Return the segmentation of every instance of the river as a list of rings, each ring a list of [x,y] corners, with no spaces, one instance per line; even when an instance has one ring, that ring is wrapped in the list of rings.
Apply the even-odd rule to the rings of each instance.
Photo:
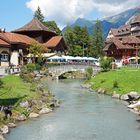
[[[62,101],[60,108],[55,109],[52,113],[45,115],[35,119],[20,123],[16,129],[12,129],[9,135],[5,136],[7,140],[140,140],[140,127],[136,120],[137,116],[127,110],[125,105],[123,105],[120,101],[110,98],[112,97],[97,94],[81,88],[80,85],[82,81],[74,80],[63,80],[61,81],[53,81],[49,83],[49,88],[56,96],[56,97]]]

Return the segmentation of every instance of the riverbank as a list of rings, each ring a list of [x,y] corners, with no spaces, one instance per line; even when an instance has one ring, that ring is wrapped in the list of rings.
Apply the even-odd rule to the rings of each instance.
[[[97,75],[94,77],[92,77],[88,82],[87,80],[83,86],[83,87],[88,88],[95,91],[99,94],[104,94],[112,96],[113,98],[120,99],[127,102],[132,105],[129,105],[127,104],[131,111],[135,113],[140,115],[140,85],[139,87],[140,79],[140,69],[134,68],[122,68],[120,69],[113,70],[106,72],[101,72]]]
[[[57,100],[56,100],[54,96],[48,89],[44,83],[44,79],[37,78],[35,79],[38,79],[33,82],[26,82],[19,76],[10,75],[3,78],[1,80],[3,83],[0,89],[0,104],[2,112],[0,112],[0,139],[2,139],[3,135],[9,133],[10,129],[16,127],[16,126],[18,122],[28,120],[28,119],[38,117],[43,114],[46,114],[53,111],[52,110],[57,106],[59,106],[59,104]],[[9,113],[6,117],[6,113],[7,113],[11,111],[12,115]],[[6,109],[2,107],[6,105]]]

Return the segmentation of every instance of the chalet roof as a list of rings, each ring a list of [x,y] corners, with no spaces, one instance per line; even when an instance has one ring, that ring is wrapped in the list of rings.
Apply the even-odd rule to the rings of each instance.
[[[1,32],[3,33],[0,33],[0,38],[9,44],[24,44],[28,45],[35,41],[35,40],[25,35],[21,35],[16,33],[5,32]]]
[[[137,44],[135,45],[139,44],[140,46],[140,39],[135,36],[126,36],[128,37],[123,37],[122,40],[123,44]]]
[[[0,38],[0,45],[4,46],[8,46],[7,47],[11,45],[5,41],[4,40]]]
[[[131,37],[131,35],[129,39],[129,37],[121,37],[123,38],[116,37],[112,38],[106,42],[106,45],[104,49],[102,50],[107,51],[109,49],[112,44],[114,44],[117,48],[118,49],[136,49],[132,46],[134,45],[130,45],[134,43],[131,42],[138,41],[140,41],[136,39],[138,38],[134,37]]]
[[[20,32],[33,31],[43,31],[56,33],[53,31],[52,31],[47,27],[40,22],[37,18],[33,18],[31,21],[22,27],[11,32],[18,32],[16,33]]]
[[[139,23],[140,23],[140,14],[138,14],[131,20],[130,24]]]
[[[43,44],[49,48],[53,48],[56,47],[62,40],[62,44],[63,42],[66,48],[67,48],[63,38],[62,36],[55,36],[53,37],[47,42]]]
[[[130,34],[131,26],[129,25],[126,25],[122,26],[120,28],[116,29],[111,29],[112,34],[115,36],[121,36],[126,34]]]

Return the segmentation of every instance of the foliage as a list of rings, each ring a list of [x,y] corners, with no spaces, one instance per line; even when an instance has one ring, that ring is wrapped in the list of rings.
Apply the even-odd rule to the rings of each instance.
[[[41,22],[45,21],[44,20],[44,17],[39,6],[38,7],[34,14],[34,18],[36,18]]]
[[[113,88],[118,88],[119,86],[118,87],[118,83],[115,79],[113,82]]]
[[[45,26],[49,28],[50,30],[54,31],[59,35],[61,35],[61,31],[57,25],[55,21],[46,21],[44,22],[43,22]]]
[[[73,48],[73,50],[71,49],[70,48],[69,55],[74,56],[83,56],[83,51],[82,47],[78,45],[74,45]]]
[[[33,63],[35,63],[35,59],[37,56],[39,60],[40,59],[42,58],[42,54],[46,51],[48,50],[45,48],[46,47],[36,42],[33,42],[28,49],[29,53],[31,54],[33,59]]]
[[[112,59],[113,58],[106,57],[102,57],[100,61],[100,65],[103,71],[107,71],[111,69],[112,65],[111,67]]]
[[[84,56],[93,56],[93,47],[92,42],[89,35],[86,27],[75,26],[74,28],[68,27],[65,32],[64,35],[65,40],[67,44],[69,47],[69,49],[68,54],[74,56],[79,56],[77,55]],[[81,52],[76,51],[78,50]]]
[[[96,51],[96,54],[99,56],[97,57],[103,56],[103,51],[104,43],[102,30],[101,23],[99,20],[97,20],[95,26],[94,25],[93,39],[93,44]]]
[[[88,67],[86,70],[86,76],[87,80],[90,80],[93,74],[93,70],[92,67]]]

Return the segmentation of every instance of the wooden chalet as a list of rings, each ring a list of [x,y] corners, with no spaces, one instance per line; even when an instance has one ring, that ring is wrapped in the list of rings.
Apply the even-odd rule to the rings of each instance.
[[[139,47],[140,45],[140,13],[133,18],[133,20],[130,20],[130,23],[121,27],[117,29],[112,29],[110,30],[105,43],[105,48],[103,49],[107,56],[112,57],[115,59],[117,59],[121,60],[122,58],[129,57],[134,57],[138,56],[138,53],[140,49]]]
[[[104,49],[103,49],[107,56],[112,57],[115,59],[119,59],[120,60],[124,57],[130,57],[137,56],[138,54],[140,43],[140,39],[134,36],[129,36],[125,37],[121,37],[123,38],[117,37],[115,37],[110,39],[106,41],[106,45]]]
[[[28,23],[22,27],[18,29],[13,31],[15,33],[16,33],[29,36],[29,37],[33,38],[39,42],[45,44],[47,48],[51,49],[51,52],[65,52],[66,49],[67,51],[67,47],[62,36],[57,36],[57,34],[53,31],[48,28],[39,21],[39,20],[35,18],[33,19]]]

